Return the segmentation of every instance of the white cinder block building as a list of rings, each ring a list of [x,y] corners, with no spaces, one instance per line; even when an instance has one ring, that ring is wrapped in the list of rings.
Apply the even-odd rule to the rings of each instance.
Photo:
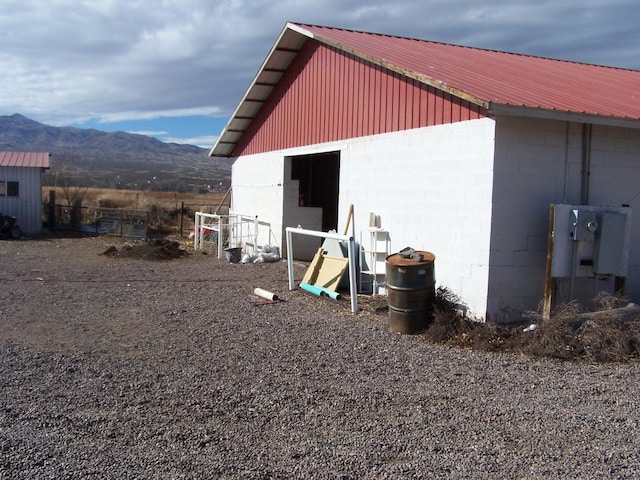
[[[18,225],[23,233],[31,234],[42,232],[42,176],[43,170],[49,168],[49,154],[45,152],[14,152],[2,151],[0,155],[0,213],[16,217]]]
[[[435,253],[435,281],[458,295],[472,317],[498,321],[512,319],[525,310],[535,310],[546,291],[550,206],[554,204],[629,206],[632,212],[640,202],[640,72],[311,25],[287,24],[210,153],[235,158],[232,177],[232,209],[269,222],[282,248],[285,244],[285,227],[298,225],[311,230],[341,230],[350,205],[354,205],[356,235],[368,232],[370,211],[379,216],[382,227],[389,232],[391,253],[407,246]],[[624,291],[632,300],[640,301],[640,249],[632,241]],[[294,252],[310,258],[318,246],[317,242]],[[631,239],[640,239],[640,218],[631,223]]]

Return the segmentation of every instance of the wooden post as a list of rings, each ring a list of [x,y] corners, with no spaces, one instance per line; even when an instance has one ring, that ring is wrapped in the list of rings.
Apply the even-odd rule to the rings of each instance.
[[[542,318],[547,321],[550,317],[552,304],[552,297],[554,282],[552,275],[553,245],[553,227],[555,220],[555,205],[551,204],[550,208],[548,234],[548,243],[546,259],[545,284],[543,307]]]
[[[56,194],[55,190],[49,190],[49,200],[48,223],[48,227],[49,231],[55,231],[56,227],[56,214],[55,216],[56,208]]]
[[[74,199],[71,209],[71,224],[74,231],[81,229],[82,223],[82,203],[81,199]]]
[[[183,226],[184,208],[184,201],[181,202],[180,217],[180,236],[182,239],[183,235]]]

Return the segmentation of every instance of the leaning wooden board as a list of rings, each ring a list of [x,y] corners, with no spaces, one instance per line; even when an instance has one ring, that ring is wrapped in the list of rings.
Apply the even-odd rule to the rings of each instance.
[[[341,279],[348,266],[348,258],[340,257],[335,257],[327,255],[322,248],[319,248],[308,268],[301,283],[307,283],[311,285],[320,286],[336,292]]]

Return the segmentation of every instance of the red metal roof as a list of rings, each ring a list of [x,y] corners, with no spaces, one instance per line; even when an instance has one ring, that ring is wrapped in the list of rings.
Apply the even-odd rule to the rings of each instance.
[[[0,151],[0,167],[22,167],[45,168],[49,168],[49,156],[48,152],[22,152]]]
[[[640,71],[579,63],[433,42],[378,34],[307,25],[289,25],[317,40],[383,64],[393,70],[399,69],[411,76],[421,77],[426,82],[464,97],[469,96],[489,108],[494,104],[543,109],[640,120]]]
[[[567,119],[588,123],[607,123],[618,125],[640,126],[640,71],[572,62],[540,57],[460,46],[415,39],[327,27],[288,23],[284,29],[209,155],[229,155],[273,89],[306,41],[311,39],[429,85],[487,109],[490,114],[512,114]]]

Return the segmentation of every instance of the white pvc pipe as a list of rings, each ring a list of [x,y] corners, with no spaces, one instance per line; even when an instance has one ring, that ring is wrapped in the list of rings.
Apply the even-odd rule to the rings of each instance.
[[[355,258],[354,237],[328,232],[323,232],[291,227],[286,227],[287,256],[289,285],[289,290],[295,290],[294,282],[293,263],[292,234],[297,234],[316,237],[334,239],[340,241],[344,241],[348,242],[348,255],[349,275],[351,306],[352,313],[358,312],[357,299],[356,267]]]
[[[271,301],[275,301],[279,300],[278,296],[275,294],[269,291],[265,290],[261,288],[255,288],[254,290],[254,294],[258,296],[266,299]]]

